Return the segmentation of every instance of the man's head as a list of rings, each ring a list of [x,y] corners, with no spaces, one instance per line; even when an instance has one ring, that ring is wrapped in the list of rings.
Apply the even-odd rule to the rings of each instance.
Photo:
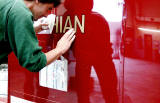
[[[56,7],[60,4],[60,0],[24,0],[26,5],[27,5],[27,6],[31,11],[33,15],[35,20],[36,20],[44,16],[47,16],[49,11]]]

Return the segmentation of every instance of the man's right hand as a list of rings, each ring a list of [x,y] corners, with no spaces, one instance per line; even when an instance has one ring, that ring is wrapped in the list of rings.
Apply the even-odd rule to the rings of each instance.
[[[71,45],[75,38],[75,34],[74,36],[75,32],[74,29],[71,29],[67,31],[61,38],[58,42],[56,47],[57,51],[58,51],[63,54],[69,49]]]
[[[67,31],[61,38],[58,42],[56,48],[46,53],[45,53],[47,60],[47,65],[54,61],[55,60],[67,51],[70,47],[75,38],[75,33],[74,29],[71,29]]]

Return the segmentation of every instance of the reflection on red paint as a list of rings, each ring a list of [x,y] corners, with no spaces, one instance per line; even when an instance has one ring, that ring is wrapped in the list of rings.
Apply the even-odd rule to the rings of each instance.
[[[159,71],[160,65],[160,52],[159,54],[160,46],[160,38],[159,31],[158,29],[159,25],[158,21],[160,20],[159,17],[159,5],[160,1],[156,0],[151,1],[139,0],[138,1],[130,0],[131,1],[126,0],[125,12],[123,21],[126,25],[123,25],[123,32],[124,42],[123,40],[124,52],[123,56],[124,58],[124,103],[159,103],[160,99],[159,100],[160,96],[159,93],[160,93],[159,89],[160,81],[159,83],[160,75],[160,69]]]
[[[106,102],[113,103],[118,103],[117,81],[117,78],[114,64],[113,63],[111,55],[112,55],[112,52],[110,40],[110,36],[109,27],[107,22],[104,18],[103,16],[96,12],[92,12],[93,2],[92,0],[84,0],[85,4],[83,4],[82,0],[77,0],[75,3],[75,0],[66,0],[65,5],[65,6],[67,10],[64,15],[65,18],[68,14],[71,18],[72,23],[74,19],[75,14],[76,15],[80,17],[81,15],[85,15],[85,32],[81,33],[80,29],[77,30],[76,35],[76,39],[74,43],[72,48],[76,61],[75,75],[76,81],[76,88],[78,99],[78,103],[90,103],[89,99],[91,91],[93,87],[91,81],[91,67],[93,66],[97,75],[100,85],[102,91],[103,97]],[[84,9],[87,8],[87,10]]]
[[[82,25],[82,15],[85,15],[84,24],[84,33],[80,27],[77,24],[76,38],[71,48],[65,55],[69,62],[69,68],[68,66],[69,76],[69,85],[68,92],[64,92],[39,86],[39,82],[38,73],[32,73],[21,67],[13,54],[9,56],[9,95],[15,96],[39,103],[53,103],[57,102],[64,103],[159,103],[160,99],[160,46],[159,23],[160,19],[159,0],[146,1],[142,0],[134,1],[136,0],[125,0],[123,12],[122,29],[121,26],[121,20],[116,21],[111,21],[105,18],[99,13],[92,11],[93,5],[93,0],[66,0],[63,4],[65,8],[58,8],[60,12],[65,9],[66,12],[62,15],[61,14],[63,22],[59,20],[57,23],[62,22],[62,25],[58,25],[60,30],[60,26],[68,30],[72,23],[72,28],[75,22],[75,16],[77,16],[81,25]],[[45,34],[37,35],[39,40],[39,44],[43,47],[43,51],[46,52],[50,50],[55,47],[57,42],[63,34],[63,32],[56,32],[56,26],[52,35]],[[70,18],[65,26],[67,16],[71,17]],[[112,47],[114,51],[112,59]],[[122,0],[118,1],[123,4]],[[100,9],[105,11],[105,8]],[[119,5],[117,2],[117,6]]]

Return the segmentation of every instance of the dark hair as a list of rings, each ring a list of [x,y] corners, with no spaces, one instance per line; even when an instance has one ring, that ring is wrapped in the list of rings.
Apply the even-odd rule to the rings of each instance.
[[[53,3],[55,8],[56,7],[61,3],[61,0],[38,0],[39,2],[44,3]],[[35,1],[33,0],[25,0],[28,1]]]
[[[44,3],[53,3],[55,8],[56,7],[61,3],[61,0],[38,0],[39,2]]]

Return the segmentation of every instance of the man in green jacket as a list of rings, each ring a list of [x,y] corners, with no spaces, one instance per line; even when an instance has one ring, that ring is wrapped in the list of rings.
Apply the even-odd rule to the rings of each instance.
[[[17,57],[21,66],[22,66],[33,72],[37,72],[47,65],[51,63],[68,50],[72,42],[74,41],[75,37],[74,33],[75,33],[73,29],[71,29],[67,32],[64,35],[59,41],[57,44],[56,48],[46,53],[41,52],[42,47],[39,47],[37,38],[35,32],[36,28],[33,27],[33,20],[37,20],[37,19],[47,15],[49,10],[50,10],[54,7],[56,7],[60,4],[60,0],[0,0],[0,64],[6,62],[8,58],[8,54],[13,51],[14,53]],[[40,28],[42,27],[37,27]]]

